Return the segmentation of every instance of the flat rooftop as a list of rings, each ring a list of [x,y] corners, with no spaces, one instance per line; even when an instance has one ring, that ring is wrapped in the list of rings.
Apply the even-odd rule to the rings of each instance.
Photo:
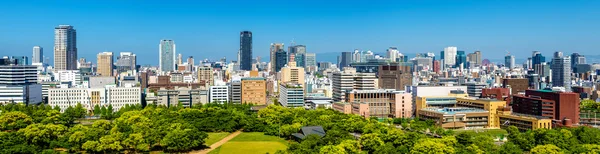
[[[453,114],[468,113],[485,112],[489,112],[486,110],[477,108],[459,107],[454,107],[436,108],[431,107],[429,108],[425,108],[421,110],[433,111],[439,113],[453,115]]]

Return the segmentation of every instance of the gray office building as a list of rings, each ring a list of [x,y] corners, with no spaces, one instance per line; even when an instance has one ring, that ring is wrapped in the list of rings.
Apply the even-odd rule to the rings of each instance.
[[[117,59],[115,66],[117,70],[118,73],[129,71],[136,70],[136,55],[130,52],[121,52]]]
[[[342,52],[341,57],[339,57],[338,68],[340,68],[341,71],[343,67],[348,67],[352,61],[352,52]]]
[[[317,66],[315,65],[317,65],[316,60],[316,54],[314,53],[306,53],[305,56],[305,67]]]
[[[240,42],[239,57],[240,69],[243,70],[251,70],[252,68],[252,32],[248,31],[244,31],[240,32]]]
[[[564,87],[567,91],[571,91],[571,58],[568,56],[563,56],[563,52],[555,52],[552,61],[551,65],[552,75],[552,83],[553,87]]]

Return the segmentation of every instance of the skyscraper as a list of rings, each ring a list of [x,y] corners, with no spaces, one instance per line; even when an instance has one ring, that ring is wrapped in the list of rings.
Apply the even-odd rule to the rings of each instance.
[[[97,65],[98,63],[97,70],[97,74],[101,76],[113,76],[113,71],[112,67],[113,63],[113,53],[111,52],[102,52],[97,55]]]
[[[545,62],[545,57],[540,53],[542,52],[536,51],[533,52],[532,60],[532,64],[535,66],[537,64],[541,64],[541,63]]]
[[[580,53],[572,53],[571,58],[571,66],[574,67],[577,65],[575,64],[586,64],[585,56],[583,55],[578,54]]]
[[[43,63],[43,48],[39,46],[34,46],[33,48],[32,63]]]
[[[353,57],[352,59],[352,52],[342,52],[341,57],[339,59],[338,67],[341,71],[343,68],[344,67],[348,67],[352,61]]]
[[[175,63],[179,66],[180,64],[181,66],[183,62],[182,55],[181,53],[177,55],[177,63]]]
[[[563,56],[563,52],[555,52],[551,64],[552,79],[552,83],[553,87],[563,87],[568,91],[572,90],[571,89],[571,58],[568,56]]]
[[[76,35],[76,31],[73,26],[67,25],[60,25],[57,27],[55,27],[55,31],[54,54],[54,70],[77,70],[77,54]]]
[[[468,54],[468,61],[470,62],[472,66],[481,66],[482,61],[481,57],[481,53],[480,51],[476,51],[473,53]]]
[[[287,52],[282,49],[278,49],[280,50],[276,52],[276,62],[274,65],[273,63],[271,64],[275,66],[274,72],[279,72],[287,63]]]
[[[159,46],[159,63],[160,71],[165,72],[174,71],[175,69],[175,60],[176,46],[173,40],[161,40]]]
[[[240,60],[240,69],[243,70],[248,70],[248,71],[252,69],[252,32],[248,31],[244,31],[240,32],[240,47],[239,52]]]
[[[305,59],[306,50],[306,46],[304,45],[293,45],[289,47],[288,52],[288,59],[292,59],[290,57],[293,55],[298,67],[303,67],[305,66],[305,62],[306,58]]]
[[[511,68],[515,67],[515,60],[514,56],[510,55],[506,55],[505,58],[505,67],[510,68],[508,69],[513,69]]]
[[[276,63],[277,57],[276,52],[284,48],[284,44],[282,43],[271,43],[270,50],[270,60],[271,66],[270,70],[273,72],[276,72],[276,67],[277,61]]]
[[[467,65],[466,56],[464,51],[457,51],[455,63],[455,67],[460,68],[462,66],[463,68],[467,67]]]
[[[456,63],[457,47],[450,46],[445,48],[444,49],[443,53],[444,65],[450,66],[454,66]]]

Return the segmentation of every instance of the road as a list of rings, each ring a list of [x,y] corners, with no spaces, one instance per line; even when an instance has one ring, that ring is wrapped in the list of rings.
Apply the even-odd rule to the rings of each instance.
[[[210,148],[197,151],[191,151],[190,154],[206,154],[217,148],[226,143],[230,140],[237,136],[237,135],[241,134],[242,131],[240,130],[237,131],[231,134],[217,142],[211,145],[210,144]]]

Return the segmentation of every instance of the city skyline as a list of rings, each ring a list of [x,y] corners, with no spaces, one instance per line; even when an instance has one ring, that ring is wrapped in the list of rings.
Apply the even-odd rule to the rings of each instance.
[[[254,12],[244,8],[248,2],[236,3],[229,7],[221,2],[208,3],[196,2],[188,4],[168,4],[173,8],[179,8],[190,12],[185,15],[168,7],[162,14],[152,13],[159,1],[129,2],[108,1],[102,4],[76,3],[61,6],[61,2],[41,2],[34,4],[41,9],[30,11],[17,18],[11,17],[6,19],[12,24],[0,26],[5,34],[0,39],[4,44],[0,51],[18,56],[24,55],[31,56],[29,52],[33,46],[38,45],[47,49],[53,47],[50,28],[62,24],[73,25],[78,31],[78,55],[93,62],[97,53],[104,51],[119,52],[132,52],[143,58],[138,63],[156,65],[157,56],[155,45],[157,40],[170,39],[178,41],[180,53],[186,56],[193,56],[199,59],[217,59],[224,56],[231,60],[236,58],[238,49],[236,33],[246,30],[253,32],[253,56],[269,57],[269,44],[277,42],[288,44],[294,40],[299,44],[306,45],[308,52],[317,54],[317,61],[323,61],[320,54],[350,51],[356,48],[382,54],[389,46],[396,46],[401,53],[419,53],[430,52],[439,53],[440,49],[450,46],[457,46],[459,50],[469,53],[480,49],[486,58],[503,56],[505,51],[511,51],[519,59],[529,55],[531,51],[540,51],[545,55],[550,55],[557,50],[567,54],[575,52],[585,55],[594,54],[597,32],[592,29],[600,24],[595,20],[590,20],[598,16],[599,12],[592,7],[599,2],[593,1],[563,2],[559,1],[529,2],[508,1],[504,2],[380,2],[373,3],[361,2],[340,3],[335,9],[314,1],[298,2],[299,8],[278,4],[281,8],[271,7],[275,4],[260,2],[250,5],[260,11]],[[31,6],[24,2],[9,2],[8,7],[0,7],[0,10],[19,13]],[[161,18],[173,15],[174,12],[180,14],[168,19],[176,22],[173,28],[164,29],[165,24],[155,22],[153,17]],[[44,10],[57,10],[65,10],[74,16],[66,18]],[[192,7],[212,7],[203,11],[192,10]],[[190,22],[187,18],[200,18],[200,21]],[[139,12],[128,11],[135,4],[140,6],[133,8]],[[210,23],[205,25],[198,26],[197,22]],[[218,9],[235,10],[228,13]],[[29,23],[38,19],[43,22]],[[46,52],[44,56],[54,58]],[[454,11],[440,13],[447,9]],[[297,13],[312,11],[316,13]],[[276,22],[266,19],[274,18]],[[354,8],[358,5],[365,7]],[[216,55],[210,53],[223,53]]]

